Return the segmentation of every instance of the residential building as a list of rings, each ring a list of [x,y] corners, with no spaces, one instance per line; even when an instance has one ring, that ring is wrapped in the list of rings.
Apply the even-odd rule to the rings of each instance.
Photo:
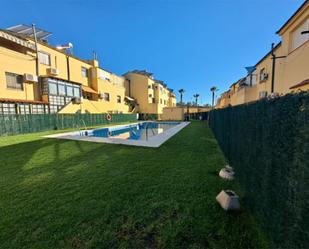
[[[167,85],[162,81],[158,80],[153,77],[153,74],[144,70],[134,70],[124,74],[124,77],[128,80],[126,83],[126,95],[136,100],[136,105],[137,111],[141,113],[156,114],[163,114],[163,108],[176,106],[176,97],[172,89],[167,88]]]
[[[221,108],[231,105],[236,105],[256,101],[271,94],[280,95],[300,91],[305,91],[309,90],[309,32],[309,0],[306,0],[294,14],[276,33],[281,37],[281,41],[254,66],[247,68],[247,76],[231,85],[229,90],[223,93],[218,100],[216,107]],[[273,53],[277,58],[275,61],[275,71],[273,68]]]
[[[0,114],[26,114],[31,113],[35,114],[48,113],[118,113],[141,112],[159,114],[165,106],[172,106],[176,104],[175,96],[162,81],[151,80],[154,88],[152,92],[148,87],[148,81],[146,87],[146,96],[144,92],[143,85],[139,83],[141,79],[130,74],[126,77],[117,75],[100,67],[95,55],[93,60],[80,59],[71,53],[72,44],[56,47],[49,44],[46,38],[52,34],[40,29],[33,30],[31,26],[19,25],[0,31]],[[140,108],[132,108],[132,103],[138,103]],[[155,98],[156,104],[148,103]],[[131,96],[137,96],[138,100],[134,100]]]

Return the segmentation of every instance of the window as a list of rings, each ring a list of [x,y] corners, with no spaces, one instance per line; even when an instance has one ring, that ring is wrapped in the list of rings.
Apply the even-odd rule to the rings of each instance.
[[[38,104],[36,105],[32,105],[32,113],[35,114],[44,114],[44,105],[40,105]]]
[[[66,91],[67,89],[67,96],[73,96],[73,87],[71,86],[67,86]]]
[[[152,94],[149,94],[150,99],[152,96]]]
[[[81,67],[81,73],[83,77],[88,77],[88,69],[84,67]]]
[[[104,93],[103,95],[103,99],[106,101],[110,101],[110,97],[109,93]]]
[[[150,85],[148,85],[148,89],[152,89],[152,86]]]
[[[58,111],[58,107],[55,105],[50,105],[50,113],[56,113]]]
[[[57,83],[51,83],[50,81],[49,86],[49,94],[56,95],[58,94],[57,87]]]
[[[152,98],[152,103],[155,103],[155,98]]]
[[[117,103],[121,103],[121,96],[117,95]]]
[[[50,62],[50,54],[44,52],[40,52],[38,53],[39,63],[49,66],[51,65]]]
[[[58,84],[58,91],[59,95],[66,95],[65,85],[61,84]]]
[[[13,103],[0,103],[0,114],[16,114],[16,105]]]
[[[162,104],[162,99],[160,99],[160,104]]]
[[[44,93],[48,95],[50,106],[49,110],[47,105],[42,107],[32,108],[34,113],[44,113],[44,108],[46,113],[49,113],[50,109],[50,113],[54,113],[59,111],[63,106],[69,103],[72,99],[72,97],[81,97],[81,89],[80,85],[76,84],[69,83],[64,81],[54,79],[46,78],[47,79],[43,79],[43,89],[47,88],[48,90],[49,91],[43,90]]]
[[[110,73],[107,72],[102,70],[99,70],[99,78],[103,80],[110,81],[110,76],[111,78]]]
[[[81,96],[80,92],[80,88],[78,87],[74,87],[73,89],[73,93],[74,97],[80,97]]]
[[[268,79],[268,75],[267,75],[265,67],[264,69],[263,67],[260,71],[259,77],[260,83],[261,83],[267,80]]]
[[[167,101],[165,99],[164,101],[164,105],[166,105]]]
[[[19,104],[19,113],[22,114],[30,114],[30,105],[28,104]]]
[[[303,44],[307,41],[309,40],[309,34],[300,34],[304,31],[308,31],[309,29],[309,17],[305,22],[300,25],[296,30],[292,32],[292,36],[291,51],[295,50],[297,48]]]
[[[24,90],[23,89],[23,77],[24,76],[13,73],[7,72],[5,73],[6,77],[6,80],[7,88],[14,89]]]

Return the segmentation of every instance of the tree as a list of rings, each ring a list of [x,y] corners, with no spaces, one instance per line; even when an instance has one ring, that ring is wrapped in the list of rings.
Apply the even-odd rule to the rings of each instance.
[[[211,87],[210,91],[212,92],[212,107],[214,107],[214,104],[215,92],[219,90],[218,89],[216,86],[212,86],[214,87]]]
[[[179,91],[178,91],[180,94],[180,102],[182,105],[183,101],[183,97],[185,90],[183,89],[179,89]]]
[[[198,99],[200,95],[198,94],[194,94],[193,96],[195,99],[195,105],[198,106]]]

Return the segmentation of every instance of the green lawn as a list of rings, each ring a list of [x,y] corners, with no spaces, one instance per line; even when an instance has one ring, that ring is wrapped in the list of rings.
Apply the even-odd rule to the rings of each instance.
[[[226,214],[215,201],[215,197],[221,189],[230,188],[241,194],[238,184],[226,182],[217,176],[218,171],[224,164],[225,160],[207,125],[201,122],[193,122],[159,148],[147,148],[52,139],[41,139],[42,133],[0,138],[0,248],[35,248],[39,249],[54,248],[180,248],[256,249],[268,248],[266,240],[251,215],[246,209],[237,214]]]

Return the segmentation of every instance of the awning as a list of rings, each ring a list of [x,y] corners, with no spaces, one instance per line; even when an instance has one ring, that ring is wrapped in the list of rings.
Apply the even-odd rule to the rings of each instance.
[[[0,37],[2,38],[10,41],[20,45],[21,46],[26,47],[32,50],[35,50],[35,45],[27,41],[10,34],[9,34],[5,32],[0,30]]]
[[[82,91],[85,92],[94,94],[98,94],[95,90],[90,87],[82,85]]]
[[[16,103],[23,103],[38,104],[49,104],[46,102],[40,101],[30,100],[16,99],[4,98],[0,98],[0,102]]]
[[[136,100],[130,97],[126,96],[125,97],[126,99],[130,101],[134,101]]]

